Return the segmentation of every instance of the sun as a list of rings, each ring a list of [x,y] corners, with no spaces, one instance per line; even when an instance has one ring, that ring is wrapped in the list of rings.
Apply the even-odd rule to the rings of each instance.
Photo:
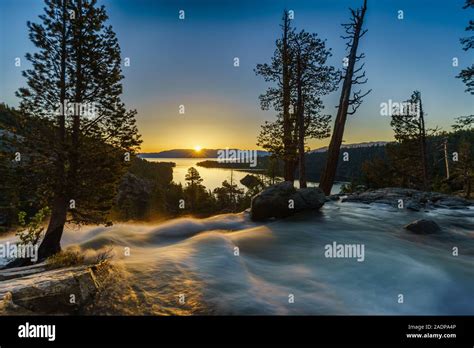
[[[202,148],[202,147],[198,145],[199,146],[195,146],[194,149],[196,152],[200,152]]]

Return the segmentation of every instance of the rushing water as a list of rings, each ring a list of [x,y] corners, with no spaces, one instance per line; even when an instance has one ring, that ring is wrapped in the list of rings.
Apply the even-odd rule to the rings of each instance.
[[[207,168],[198,166],[197,163],[207,160],[216,161],[216,158],[151,158],[141,157],[146,160],[153,162],[173,162],[177,165],[173,169],[173,182],[185,185],[185,176],[190,167],[195,167],[199,172],[203,180],[203,185],[208,189],[213,190],[218,187],[222,186],[222,182],[226,180],[231,183],[231,174],[232,176],[232,181],[240,187],[245,188],[239,181],[248,174],[248,172],[218,168]],[[335,183],[332,190],[332,193],[339,193],[341,187],[341,183]],[[314,182],[309,182],[307,186],[311,187],[319,184]],[[299,188],[299,183],[296,179],[295,186]]]
[[[123,265],[126,280],[117,281],[116,287],[131,286],[140,305],[136,308],[127,308],[127,301],[114,301],[114,313],[151,314],[318,314],[474,314],[474,210],[436,210],[425,213],[394,209],[386,206],[331,202],[326,204],[320,212],[299,215],[289,219],[260,224],[251,222],[246,213],[221,215],[206,219],[181,218],[158,224],[118,224],[111,227],[96,227],[65,231],[63,245],[79,245],[84,249],[99,249],[113,245],[116,263]],[[356,243],[365,245],[365,260],[325,258],[324,246],[335,242],[340,243]],[[412,235],[401,227],[418,218],[434,219],[442,228],[442,233],[429,236]],[[459,247],[459,256],[453,256],[452,247]],[[294,303],[289,303],[289,294],[294,294]],[[403,294],[404,303],[398,303],[399,294]],[[131,250],[129,257],[123,254],[127,247]]]

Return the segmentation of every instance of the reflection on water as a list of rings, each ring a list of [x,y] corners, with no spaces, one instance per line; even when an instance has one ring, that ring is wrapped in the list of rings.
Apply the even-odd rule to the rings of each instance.
[[[208,189],[213,190],[218,187],[222,186],[223,180],[231,181],[231,173],[232,171],[233,182],[242,188],[246,188],[239,181],[249,173],[247,172],[218,168],[208,168],[197,166],[197,163],[207,160],[217,160],[214,158],[149,158],[141,157],[146,160],[153,162],[173,162],[177,165],[173,169],[173,182],[185,185],[185,176],[190,167],[195,167],[199,172],[203,180],[203,185]],[[332,190],[332,193],[339,193],[341,184],[335,183]],[[308,182],[309,187],[317,186],[319,183],[312,182]],[[296,179],[295,186],[299,187],[299,182]]]
[[[135,310],[136,314],[278,314],[422,314],[427,315],[474,314],[474,222],[474,210],[438,210],[427,213],[406,211],[383,206],[371,206],[352,203],[329,203],[325,205],[320,212],[303,214],[289,219],[262,224],[250,222],[247,214],[227,214],[205,219],[181,218],[154,225],[136,224],[118,224],[111,227],[84,228],[79,231],[66,230],[63,244],[78,244],[85,249],[99,249],[109,245],[115,247],[116,261],[122,264],[127,273],[127,280],[144,306]],[[333,242],[365,244],[365,261],[359,263],[354,259],[331,259],[324,256],[324,246]],[[405,224],[423,217],[435,220],[442,228],[443,232],[433,236],[414,236],[402,228]],[[131,256],[124,256],[124,247],[130,247]],[[453,256],[452,249],[455,245],[459,250],[459,256]],[[404,294],[404,304],[398,303],[398,294]],[[123,313],[131,313],[124,300],[123,307]],[[290,293],[294,295],[294,304],[288,301]]]

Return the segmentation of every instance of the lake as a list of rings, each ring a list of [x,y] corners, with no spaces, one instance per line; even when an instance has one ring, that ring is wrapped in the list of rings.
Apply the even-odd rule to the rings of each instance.
[[[208,189],[213,190],[218,187],[222,186],[222,182],[226,179],[230,183],[232,175],[232,181],[242,188],[246,188],[239,181],[248,174],[248,172],[219,168],[207,168],[198,166],[197,163],[207,160],[215,161],[215,158],[152,158],[140,157],[151,162],[173,162],[177,165],[173,169],[173,181],[176,183],[181,183],[184,187],[185,183],[185,176],[190,167],[195,167],[198,171],[203,179],[203,185]],[[332,190],[332,193],[339,193],[342,183],[335,183]],[[311,187],[318,186],[319,183],[315,182],[308,182],[308,186]],[[299,188],[299,182],[295,180],[295,186]]]

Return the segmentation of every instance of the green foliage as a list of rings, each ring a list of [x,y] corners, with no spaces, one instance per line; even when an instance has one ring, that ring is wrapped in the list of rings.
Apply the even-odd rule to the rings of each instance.
[[[429,189],[440,192],[458,194],[470,197],[472,193],[474,166],[474,130],[463,130],[464,126],[460,128],[453,127],[456,131],[448,133],[447,132],[427,137],[428,158],[432,179],[431,187]],[[418,151],[417,143],[389,143],[385,148],[385,156],[368,160],[363,165],[362,170],[365,184],[371,188],[396,187],[419,188],[420,178],[416,176],[417,171],[412,168],[417,167],[412,162],[418,159],[411,153]],[[447,145],[448,163],[450,170],[450,177],[447,179],[444,145],[445,140]]]
[[[18,164],[20,175],[31,173],[37,185],[37,193],[52,210],[50,224],[60,227],[48,230],[49,238],[44,238],[39,253],[46,256],[59,250],[60,241],[65,220],[77,224],[110,224],[110,211],[117,193],[118,186],[129,165],[125,158],[134,154],[141,142],[136,125],[136,110],[127,110],[121,99],[122,89],[122,63],[120,47],[116,35],[109,24],[105,7],[98,5],[96,0],[45,0],[45,5],[38,21],[27,23],[30,39],[35,49],[25,55],[29,63],[23,73],[27,83],[16,92],[20,102],[20,112],[37,123],[38,127],[27,127],[15,146],[25,159]],[[66,204],[74,199],[74,209]],[[74,21],[69,17],[74,12]],[[13,134],[18,135],[17,131],[13,129]]]
[[[366,186],[363,185],[359,182],[354,180],[349,183],[344,184],[341,186],[340,193],[347,194],[358,192],[362,192],[366,190]]]
[[[474,94],[474,64],[470,65],[461,71],[457,77],[461,79],[466,86],[465,92],[472,94]],[[474,49],[474,35],[464,37],[460,39],[461,45],[463,46],[463,50],[468,51]],[[471,0],[466,0],[466,3],[463,8],[466,9],[474,9],[474,2]],[[474,31],[474,20],[470,20],[468,26],[464,29],[469,32]]]
[[[200,175],[198,171],[193,167],[190,167],[185,177],[186,185],[192,187],[200,186],[203,180]]]
[[[269,63],[258,64],[254,72],[272,85],[259,97],[262,110],[274,109],[276,113],[276,118],[273,122],[266,121],[263,125],[257,140],[257,145],[272,153],[273,156],[286,162],[296,162],[298,158],[297,151],[299,143],[304,149],[304,144],[307,139],[322,139],[329,136],[331,116],[322,114],[324,108],[321,97],[335,90],[340,79],[340,72],[326,62],[332,54],[331,49],[326,47],[326,43],[314,33],[309,33],[302,30],[298,33],[291,25],[286,11],[283,17],[282,36],[276,40],[276,48]],[[298,127],[298,115],[300,115],[301,123],[301,133]],[[290,104],[294,108],[289,108]]]
[[[427,140],[428,132],[425,123],[425,116],[420,91],[414,91],[409,99],[397,110],[391,110],[395,113],[392,116],[390,124],[394,131],[394,136],[397,141],[397,146],[387,147],[388,157],[390,157],[393,168],[402,181],[402,186],[427,190],[430,184],[430,170],[428,162],[428,153]],[[433,130],[430,135],[435,135],[436,130]]]
[[[32,245],[37,244],[44,230],[44,224],[46,217],[48,217],[51,211],[48,207],[40,209],[27,223],[27,213],[23,211],[18,213],[18,221],[20,228],[20,230],[16,232],[21,244],[30,244]]]
[[[213,206],[215,202],[213,195],[209,192],[206,189],[202,184],[203,179],[201,177],[198,171],[194,167],[190,167],[185,177],[186,185],[183,191],[186,209],[195,213],[208,213],[214,210]]]
[[[44,189],[49,185],[49,180],[44,163],[46,156],[38,152],[29,152],[25,150],[23,139],[38,130],[46,131],[49,125],[32,117],[27,116],[4,104],[0,104],[0,210],[0,231],[9,229],[15,226],[19,211],[25,211],[29,217],[48,204],[48,197]],[[33,163],[38,163],[32,171]]]
[[[474,184],[474,150],[473,143],[469,142],[466,138],[463,138],[459,144],[458,151],[458,160],[454,164],[452,172],[454,177],[454,181],[460,184],[464,193],[466,198],[470,198],[472,193],[472,188]]]
[[[226,179],[219,188],[215,188],[213,192],[216,196],[218,208],[222,211],[236,212],[239,207],[244,195],[244,190],[239,188],[236,184],[229,183]]]
[[[452,126],[454,130],[455,131],[470,130],[474,130],[474,115],[470,115],[468,116],[463,116],[456,118],[456,123]]]

